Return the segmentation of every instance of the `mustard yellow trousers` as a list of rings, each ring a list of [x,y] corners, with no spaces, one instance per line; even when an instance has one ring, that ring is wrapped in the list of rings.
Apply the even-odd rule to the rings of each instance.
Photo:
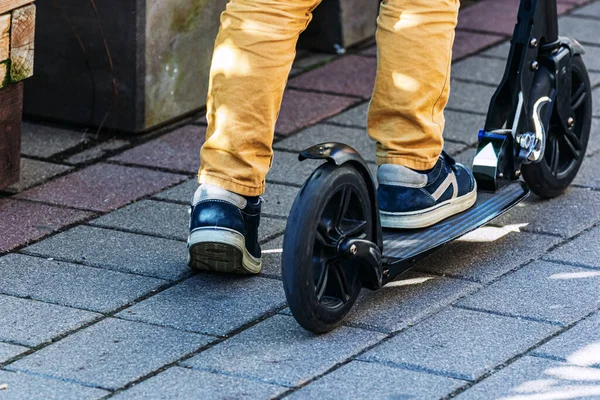
[[[231,0],[221,17],[221,27],[216,41],[210,76],[207,110],[208,127],[206,141],[201,150],[200,183],[212,184],[245,196],[255,196],[263,193],[265,178],[272,162],[274,129],[288,77],[295,55],[295,47],[299,35],[308,25],[312,12],[321,0]],[[376,37],[378,49],[377,77],[368,115],[368,134],[376,143],[377,164],[392,163],[418,170],[426,170],[434,166],[443,147],[444,109],[448,101],[451,54],[460,0],[385,0],[381,3]]]

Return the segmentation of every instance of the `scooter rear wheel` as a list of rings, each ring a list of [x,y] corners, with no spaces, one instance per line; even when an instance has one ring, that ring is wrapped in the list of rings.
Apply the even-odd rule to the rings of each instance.
[[[572,58],[572,84],[571,107],[574,116],[572,128],[566,130],[559,120],[557,112],[554,108],[547,133],[545,152],[542,161],[535,164],[523,165],[522,170],[523,178],[534,193],[541,197],[550,198],[556,197],[563,193],[575,178],[584,159],[591,129],[592,111],[592,91],[588,73],[581,56],[577,55]]]
[[[361,290],[358,269],[351,261],[341,259],[338,255],[338,247],[346,238],[360,238],[372,241],[371,203],[368,189],[362,177],[352,166],[347,164],[340,166],[327,163],[319,167],[306,182],[295,199],[285,231],[282,261],[282,274],[284,289],[290,310],[295,318],[302,327],[315,333],[324,333],[333,329],[341,323],[355,302]]]

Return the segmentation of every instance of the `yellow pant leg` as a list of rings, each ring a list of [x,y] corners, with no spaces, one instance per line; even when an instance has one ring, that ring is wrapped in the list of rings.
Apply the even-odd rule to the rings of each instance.
[[[286,82],[295,56],[295,47],[299,34],[305,29],[311,18],[311,12],[321,0],[231,0],[221,17],[221,27],[216,40],[210,75],[209,92],[207,103],[207,139],[201,151],[201,165],[199,173],[199,182],[215,185],[242,195],[252,196],[264,193],[264,181],[273,157],[272,144],[276,119],[278,115]]]
[[[433,168],[443,147],[442,133],[444,128],[443,112],[448,100],[452,48],[459,7],[459,0],[384,0],[381,5],[376,38],[378,47],[378,68],[375,88],[369,111],[368,126],[370,137],[377,142],[377,164],[392,163],[419,170]]]

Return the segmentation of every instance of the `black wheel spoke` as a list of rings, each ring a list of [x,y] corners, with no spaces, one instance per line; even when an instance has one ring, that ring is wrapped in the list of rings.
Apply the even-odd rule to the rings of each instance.
[[[342,228],[342,232],[344,236],[349,237],[356,237],[363,233],[367,224],[367,221],[358,221],[352,220],[354,221],[345,221]]]
[[[347,281],[345,272],[342,265],[339,263],[337,263],[332,266],[333,271],[335,275],[339,290],[339,292],[342,297],[342,301],[346,302],[350,297],[350,292]]]
[[[320,223],[317,228],[315,235],[316,241],[324,247],[335,248],[337,240],[331,236],[329,230],[324,224]]]
[[[574,94],[571,97],[571,107],[574,111],[578,109],[584,102],[587,95],[584,84],[581,84]]]
[[[558,174],[558,170],[560,158],[560,150],[559,141],[556,139],[554,139],[553,142],[552,156],[551,160],[551,164],[550,164],[553,175],[557,176]]]
[[[349,206],[353,191],[351,187],[347,186],[342,190],[341,197],[340,206],[338,216],[336,223],[336,227],[340,228],[348,211]]]
[[[573,156],[574,159],[578,159],[580,156],[580,152],[581,144],[576,136],[571,133],[567,133],[564,137],[564,140],[567,146],[567,147]]]
[[[329,264],[330,258],[321,262],[321,269],[319,278],[315,287],[316,291],[317,301],[321,301],[328,283],[329,275],[329,268],[330,270]]]

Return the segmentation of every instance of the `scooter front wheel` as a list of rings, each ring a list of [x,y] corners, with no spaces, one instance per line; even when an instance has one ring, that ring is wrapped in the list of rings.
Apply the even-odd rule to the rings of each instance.
[[[341,323],[355,302],[361,290],[358,267],[353,261],[341,259],[338,255],[339,245],[348,238],[357,238],[372,240],[371,203],[367,186],[359,172],[353,166],[346,164],[339,166],[327,163],[319,167],[306,182],[295,199],[285,231],[282,261],[282,275],[287,302],[294,317],[303,328],[316,333],[324,333],[333,329]]]

